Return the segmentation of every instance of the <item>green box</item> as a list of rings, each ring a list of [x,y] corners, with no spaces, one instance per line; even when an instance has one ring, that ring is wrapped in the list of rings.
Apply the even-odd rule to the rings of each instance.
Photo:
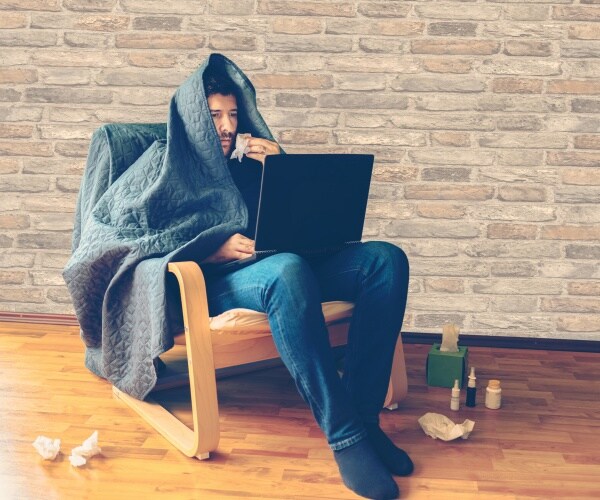
[[[453,388],[455,379],[459,380],[460,387],[463,387],[467,379],[468,351],[468,347],[458,347],[459,352],[446,352],[440,351],[440,344],[435,342],[428,353],[426,369],[427,384],[430,386]]]

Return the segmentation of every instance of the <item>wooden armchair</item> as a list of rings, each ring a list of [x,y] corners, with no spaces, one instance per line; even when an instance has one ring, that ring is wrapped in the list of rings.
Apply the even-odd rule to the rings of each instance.
[[[175,340],[176,346],[162,357],[168,366],[160,376],[154,391],[190,384],[193,428],[190,428],[151,397],[143,401],[138,400],[113,387],[113,394],[133,409],[185,455],[202,459],[208,458],[210,452],[216,450],[219,442],[219,420],[216,381],[217,375],[225,370],[240,373],[262,367],[270,361],[279,359],[269,328],[266,314],[242,309],[228,311],[214,318],[209,317],[204,277],[200,268],[195,262],[169,263],[168,270],[176,276],[179,284],[185,329]],[[330,302],[323,305],[332,347],[343,345],[347,342],[348,328],[354,304],[346,302]],[[400,337],[395,350],[390,382],[384,406],[390,409],[396,409],[399,401],[405,397],[407,390],[406,372],[402,342]],[[184,370],[176,369],[183,364]]]

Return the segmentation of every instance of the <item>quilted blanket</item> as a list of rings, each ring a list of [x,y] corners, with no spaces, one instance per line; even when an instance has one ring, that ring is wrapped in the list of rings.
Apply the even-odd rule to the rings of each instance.
[[[193,260],[199,262],[212,253],[232,235],[245,229],[248,217],[243,199],[232,179],[207,104],[202,77],[207,67],[215,65],[224,70],[238,87],[239,131],[274,140],[256,105],[255,89],[250,81],[234,63],[221,54],[211,54],[202,64],[176,91],[171,100],[166,124],[106,124],[93,134],[77,203],[71,256],[63,273],[81,329],[81,336],[86,348],[85,365],[94,373],[107,379],[121,390],[139,399],[144,399],[154,386],[157,378],[153,360],[173,346],[173,335],[182,327],[178,317],[169,312],[180,309],[178,296],[167,292],[167,264],[172,261]]]

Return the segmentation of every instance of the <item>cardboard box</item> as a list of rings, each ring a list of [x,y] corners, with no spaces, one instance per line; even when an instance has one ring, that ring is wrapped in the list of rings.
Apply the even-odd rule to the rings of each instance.
[[[465,385],[468,376],[467,372],[468,362],[468,347],[459,347],[459,352],[444,352],[440,351],[440,344],[435,342],[428,353],[426,369],[427,385],[434,386],[452,388],[454,385],[454,380],[458,378],[461,389]]]

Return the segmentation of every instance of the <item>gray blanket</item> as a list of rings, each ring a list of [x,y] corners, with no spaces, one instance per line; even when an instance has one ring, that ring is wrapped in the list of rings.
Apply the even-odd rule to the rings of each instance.
[[[168,293],[166,267],[170,261],[194,260],[199,262],[212,253],[232,235],[246,228],[248,217],[243,199],[232,179],[207,105],[202,78],[203,73],[210,64],[222,67],[239,88],[238,105],[240,116],[238,131],[273,140],[272,135],[256,107],[255,91],[250,81],[234,63],[220,54],[213,54],[177,90],[171,100],[167,124],[146,125],[105,125],[94,133],[78,198],[73,239],[72,255],[63,272],[81,328],[81,336],[86,348],[85,364],[92,372],[107,379],[121,390],[139,399],[144,399],[156,384],[156,376],[153,360],[173,346],[173,336],[182,326],[169,311],[178,309],[178,296]]]

